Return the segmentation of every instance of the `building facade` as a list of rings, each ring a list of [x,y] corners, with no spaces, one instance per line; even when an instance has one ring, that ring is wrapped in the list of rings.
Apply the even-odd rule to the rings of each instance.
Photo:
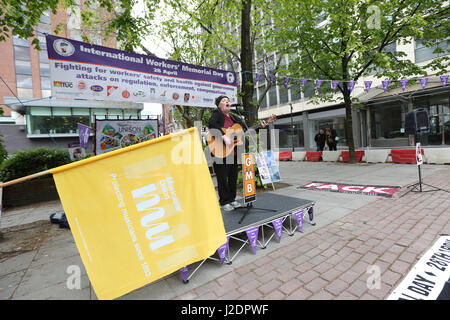
[[[4,137],[6,148],[9,153],[19,150],[41,146],[56,147],[55,142],[62,147],[67,147],[67,143],[76,142],[78,135],[77,122],[93,127],[96,119],[107,118],[138,118],[143,108],[143,104],[122,102],[117,103],[76,99],[57,99],[51,96],[51,86],[50,69],[45,38],[45,34],[55,34],[55,30],[58,26],[60,30],[58,36],[82,41],[82,35],[86,36],[95,44],[117,49],[118,45],[114,35],[109,35],[108,39],[104,40],[105,32],[100,25],[95,27],[86,27],[81,24],[81,12],[84,6],[84,0],[78,0],[77,5],[72,8],[67,9],[60,7],[55,15],[49,10],[45,12],[36,28],[35,36],[39,39],[41,50],[36,50],[31,44],[32,39],[22,39],[12,36],[0,43],[0,50],[2,58],[0,62],[0,75],[3,80],[0,84],[0,104],[3,110],[3,115],[0,119],[0,131]],[[108,13],[105,9],[97,8],[101,21],[107,21]]]
[[[405,90],[398,86],[385,92],[382,85],[382,79],[375,78],[373,74],[362,77],[356,84],[351,96],[358,98],[361,103],[352,111],[353,127],[353,134],[356,148],[396,148],[411,147],[420,141],[424,147],[450,147],[450,82],[444,87],[440,78],[431,70],[426,70],[428,75],[428,81],[424,90],[416,77],[415,84],[408,85]],[[310,98],[315,92],[313,81],[308,81],[304,92],[300,92],[300,79],[293,79],[286,89],[283,84],[274,84],[269,90],[260,107],[258,114],[259,119],[267,118],[273,113],[279,118],[273,127],[279,130],[279,151],[294,150],[316,150],[314,136],[319,130],[328,127],[334,128],[339,138],[337,149],[346,149],[346,139],[344,131],[345,109],[344,104],[328,103],[312,104]],[[419,38],[409,44],[403,44],[397,43],[391,46],[390,50],[401,50],[407,54],[407,58],[419,66],[423,66],[443,54],[432,53],[437,46],[445,51],[450,49],[450,45],[446,40],[436,43],[435,47],[425,47]],[[408,112],[419,108],[424,108],[428,111],[429,117],[430,132],[419,136],[412,136],[405,132],[405,117]],[[260,95],[268,84],[267,80],[261,79],[255,87],[255,100],[259,99]],[[374,81],[368,93],[365,90],[364,81]],[[272,64],[268,63],[263,71],[270,75]],[[330,86],[330,81],[325,81],[322,86]],[[285,57],[285,64],[289,64],[289,59]],[[261,70],[262,66],[255,69]],[[274,53],[272,60],[276,57]]]

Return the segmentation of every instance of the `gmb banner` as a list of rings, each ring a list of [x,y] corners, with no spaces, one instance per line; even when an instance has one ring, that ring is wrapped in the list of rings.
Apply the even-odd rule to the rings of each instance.
[[[211,256],[227,240],[220,209],[205,158],[203,153],[197,128],[186,130],[110,152],[53,169],[51,171],[77,247],[94,289],[99,299],[113,299],[132,291],[195,262]]]
[[[221,95],[227,95],[232,103],[236,103],[237,87],[236,76],[234,72],[194,65],[142,55],[59,37],[46,35],[48,56],[50,65],[52,96],[62,98],[78,98],[100,100],[147,102],[184,105],[189,106],[214,107],[214,97]]]

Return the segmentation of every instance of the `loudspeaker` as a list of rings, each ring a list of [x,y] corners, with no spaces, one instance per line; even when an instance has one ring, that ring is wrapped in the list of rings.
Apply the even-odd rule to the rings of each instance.
[[[415,109],[412,111],[407,113],[405,117],[405,133],[410,134],[414,134],[428,133],[430,130],[428,111],[425,109]]]

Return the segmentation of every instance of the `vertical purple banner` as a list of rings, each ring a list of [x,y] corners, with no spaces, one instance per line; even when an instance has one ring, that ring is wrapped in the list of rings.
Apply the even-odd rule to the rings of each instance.
[[[303,227],[302,229],[303,224],[303,220],[304,210],[299,210],[301,211],[294,212],[294,215],[298,224],[300,232],[304,233],[303,232]]]
[[[385,93],[386,92],[388,91],[388,88],[390,84],[390,80],[384,80],[382,81],[382,85]]]
[[[348,87],[350,91],[350,94],[353,90],[355,86],[356,82],[356,81],[349,81],[348,83]]]
[[[312,206],[308,209],[309,221],[309,222],[313,222],[314,218],[314,209]]]
[[[290,81],[290,77],[285,77],[284,80],[284,86],[286,89]]]
[[[428,81],[428,77],[424,77],[426,78],[420,78],[419,80],[421,85],[423,89],[424,90]]]
[[[449,77],[449,75],[443,75],[445,76],[441,76],[440,79],[443,86],[445,89],[446,84],[447,84]]]
[[[249,241],[254,253],[256,254],[256,248],[257,244],[259,227],[254,227],[247,230],[246,231]]]
[[[336,90],[339,83],[339,81],[335,80],[331,80],[331,88],[333,89],[333,93],[335,93]]]
[[[180,270],[183,280],[183,282],[187,283],[185,282],[187,282],[188,274],[188,266],[186,266],[180,269]]]
[[[320,89],[323,82],[323,80],[316,80],[316,89],[318,94],[319,94],[321,93]]]
[[[404,79],[400,80],[400,82],[403,92],[404,92],[406,88],[408,83],[408,79]]]
[[[229,240],[230,238],[231,237],[227,236],[227,242],[218,248],[218,254],[220,259],[220,263],[223,264],[224,261],[227,253],[228,251]]]
[[[365,88],[367,93],[368,93],[371,87],[372,83],[372,81],[364,81]]]
[[[284,218],[280,218],[278,219],[273,221],[272,223],[273,225],[278,238],[278,242],[282,241],[281,240],[281,238],[283,223]]]
[[[307,82],[307,79],[302,78],[301,80],[300,78],[301,89],[304,90],[304,88]]]
[[[91,128],[85,125],[78,123],[77,126],[79,130],[79,137],[80,145],[82,148],[87,149],[88,145],[88,143],[91,131]]]

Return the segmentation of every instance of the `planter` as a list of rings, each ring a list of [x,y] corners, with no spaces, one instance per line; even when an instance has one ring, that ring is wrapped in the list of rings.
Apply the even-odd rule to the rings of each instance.
[[[2,202],[3,208],[13,207],[27,205],[46,201],[55,200],[59,200],[59,198],[53,178],[54,177],[49,176],[49,177],[31,180],[9,186],[3,188],[3,195]]]

